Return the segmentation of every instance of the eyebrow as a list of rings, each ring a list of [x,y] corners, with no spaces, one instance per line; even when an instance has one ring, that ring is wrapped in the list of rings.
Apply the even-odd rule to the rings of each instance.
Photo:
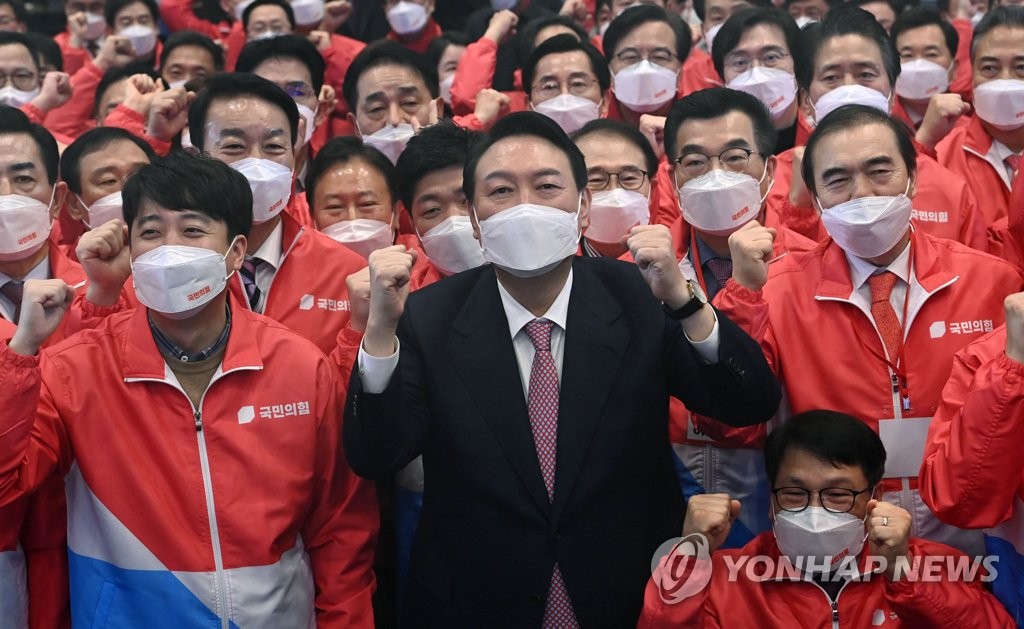
[[[877,71],[880,66],[873,61],[861,60],[851,62],[853,66],[867,66]],[[847,64],[844,62],[837,62],[839,63],[834,63],[823,66],[817,70],[817,73],[821,73]]]
[[[749,149],[751,146],[749,142],[742,138],[735,138],[726,142],[723,146],[723,150],[727,150],[733,148],[745,148]],[[693,144],[687,144],[682,147],[680,155],[684,155],[696,152],[704,153],[707,149],[703,145]]]
[[[9,171],[18,171],[35,170],[37,167],[35,163],[31,162],[21,162],[10,165],[8,168]]]
[[[560,176],[563,174],[559,170],[552,168],[544,168],[530,173],[530,178],[536,178],[548,176]],[[500,178],[511,179],[516,178],[513,174],[507,171],[495,171],[485,176],[484,181]]]

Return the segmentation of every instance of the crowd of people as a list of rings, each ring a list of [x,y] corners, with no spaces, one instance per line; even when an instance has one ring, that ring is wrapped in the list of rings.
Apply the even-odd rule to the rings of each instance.
[[[835,627],[1014,627],[1024,624],[1024,460],[1016,446],[1024,421],[1024,7],[1014,0],[512,0],[65,0],[66,29],[33,33],[38,6],[0,0],[0,625],[17,629],[81,627]]]

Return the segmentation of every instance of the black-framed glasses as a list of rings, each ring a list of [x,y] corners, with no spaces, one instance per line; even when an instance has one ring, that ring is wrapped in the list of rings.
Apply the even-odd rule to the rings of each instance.
[[[630,47],[622,50],[615,54],[614,57],[625,66],[631,66],[645,59],[656,65],[665,66],[670,66],[678,57],[675,53],[667,48],[654,48],[645,55],[635,48]]]
[[[621,169],[617,172],[610,172],[600,168],[593,168],[588,170],[587,177],[587,187],[593,191],[598,191],[606,189],[610,184],[613,175],[621,188],[628,190],[636,190],[643,186],[644,182],[648,175],[648,172],[636,167],[628,166]]]
[[[737,53],[727,56],[724,60],[724,65],[737,74],[742,73],[748,70],[755,58],[761,66],[771,68],[776,68],[789,54],[781,49],[770,49],[764,51],[759,55],[752,57],[741,53]]]
[[[871,487],[858,491],[845,488],[827,488],[815,491],[799,487],[781,487],[772,490],[776,503],[780,509],[790,512],[800,512],[805,510],[810,504],[812,494],[818,494],[820,505],[826,510],[833,513],[846,513],[852,510],[859,495],[871,491]]]
[[[19,69],[13,71],[10,75],[0,72],[0,86],[5,86],[9,83],[19,90],[24,91],[31,91],[40,86],[38,76],[35,72],[25,69]]]
[[[681,156],[674,161],[688,177],[697,177],[707,172],[711,165],[711,159],[717,159],[724,169],[734,172],[741,172],[746,168],[751,156],[757,152],[751,149],[737,147],[728,149],[717,155],[708,155],[697,152],[688,153]]]

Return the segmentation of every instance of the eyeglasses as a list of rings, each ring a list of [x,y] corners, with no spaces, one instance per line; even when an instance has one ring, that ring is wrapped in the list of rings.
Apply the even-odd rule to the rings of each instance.
[[[620,187],[627,190],[636,190],[643,186],[645,180],[648,175],[647,172],[635,167],[626,167],[617,172],[609,172],[603,169],[598,168],[588,169],[587,187],[593,191],[598,191],[606,189],[610,185],[611,177],[615,177]]]
[[[712,159],[717,159],[724,169],[734,172],[741,172],[747,167],[750,157],[755,151],[745,148],[732,148],[724,151],[716,156],[695,152],[682,155],[674,161],[688,177],[697,177],[708,171]]]
[[[640,51],[635,48],[626,48],[613,55],[619,62],[626,66],[634,65],[645,59],[656,65],[664,66],[668,66],[672,65],[674,61],[678,59],[677,55],[667,48],[656,48],[649,51],[645,57]]]
[[[766,51],[755,57],[753,59],[749,56],[741,54],[730,55],[725,58],[724,65],[736,73],[743,73],[749,69],[754,59],[758,61],[761,66],[771,68],[777,67],[784,59],[790,55],[780,49]]]
[[[569,80],[566,86],[569,93],[575,96],[585,97],[591,94],[594,87],[597,83],[596,79],[592,79],[583,77],[577,77]],[[545,80],[533,86],[531,91],[535,95],[545,100],[559,96],[562,92],[563,84],[555,80]]]
[[[810,505],[811,494],[817,494],[822,507],[826,510],[833,513],[846,513],[852,510],[858,496],[871,490],[869,487],[859,491],[843,488],[827,488],[817,491],[810,490],[799,487],[784,487],[771,490],[780,509],[790,512],[802,512]]]
[[[0,72],[0,86],[7,86],[8,78],[15,88],[22,91],[30,91],[39,86],[38,77],[35,72],[25,69],[19,69],[8,75]]]

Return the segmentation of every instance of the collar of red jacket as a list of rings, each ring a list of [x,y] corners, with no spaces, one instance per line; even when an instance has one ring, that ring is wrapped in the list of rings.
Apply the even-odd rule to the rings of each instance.
[[[972,115],[966,127],[963,147],[984,156],[991,148],[994,140],[982,125],[981,119],[976,115]]]
[[[773,530],[767,530],[756,537],[739,551],[728,551],[735,557],[747,557],[750,562],[756,557],[763,557],[768,559],[771,566],[779,566],[779,562],[784,562],[788,565],[792,565],[787,558],[783,556],[777,544]],[[777,569],[767,571],[763,574],[751,574],[753,582],[806,581],[812,580],[810,575],[802,574],[793,567],[790,571]],[[866,541],[864,549],[857,558],[858,576],[868,574],[869,545]],[[787,578],[786,574],[795,574],[800,576]],[[874,572],[879,572],[876,563]]]

